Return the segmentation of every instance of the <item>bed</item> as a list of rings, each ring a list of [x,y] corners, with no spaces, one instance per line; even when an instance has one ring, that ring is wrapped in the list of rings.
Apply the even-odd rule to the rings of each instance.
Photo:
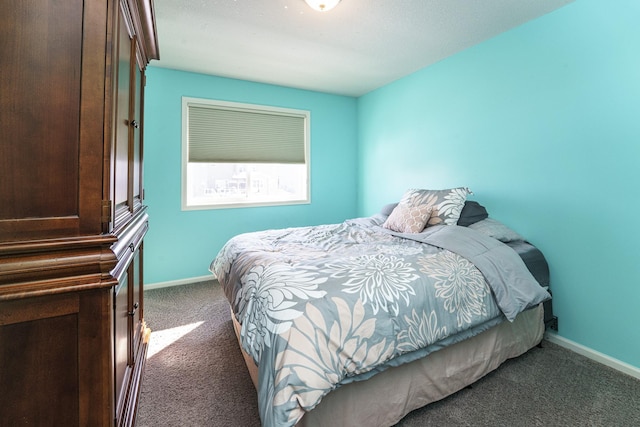
[[[409,412],[462,389],[498,367],[506,359],[519,356],[540,342],[544,331],[544,303],[549,300],[547,263],[541,252],[514,231],[490,217],[479,203],[466,200],[467,188],[441,190],[408,189],[397,204],[385,206],[380,213],[370,217],[350,219],[342,223],[246,233],[228,240],[209,267],[220,283],[229,302],[238,341],[256,389],[261,420],[264,426],[393,425]]]

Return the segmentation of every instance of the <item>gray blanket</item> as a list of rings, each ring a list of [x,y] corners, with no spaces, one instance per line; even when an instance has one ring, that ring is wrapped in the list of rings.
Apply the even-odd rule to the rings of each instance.
[[[458,254],[469,260],[482,272],[494,293],[500,308],[509,321],[513,321],[517,314],[550,298],[549,294],[544,290],[529,271],[520,257],[512,248],[497,240],[468,228],[457,226],[436,226],[427,228],[423,233],[413,234],[398,233],[389,231],[388,233],[404,238],[418,241],[442,248]]]

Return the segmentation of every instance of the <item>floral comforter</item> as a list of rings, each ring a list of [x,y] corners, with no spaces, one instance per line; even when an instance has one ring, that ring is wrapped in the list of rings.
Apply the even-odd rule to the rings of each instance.
[[[293,426],[329,392],[342,384],[367,378],[382,370],[423,357],[427,354],[481,332],[550,297],[535,281],[518,255],[509,247],[476,231],[456,226],[433,226],[418,234],[402,235],[380,227],[383,218],[372,217],[351,220],[338,224],[264,231],[235,236],[223,248],[209,267],[223,287],[234,314],[241,326],[241,345],[258,365],[258,398],[263,426]]]

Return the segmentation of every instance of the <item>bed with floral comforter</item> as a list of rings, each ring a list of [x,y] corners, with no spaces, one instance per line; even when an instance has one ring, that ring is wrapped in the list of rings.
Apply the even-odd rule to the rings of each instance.
[[[430,227],[419,233],[397,233],[382,227],[383,216],[351,220],[338,224],[264,231],[239,235],[228,241],[209,267],[224,289],[237,322],[241,325],[240,343],[258,367],[258,402],[263,426],[293,426],[328,393],[343,384],[366,379],[392,366],[396,366],[424,357],[430,353],[478,334],[504,321],[512,321],[518,313],[551,297],[535,280],[515,251],[497,240],[465,227],[444,225]]]

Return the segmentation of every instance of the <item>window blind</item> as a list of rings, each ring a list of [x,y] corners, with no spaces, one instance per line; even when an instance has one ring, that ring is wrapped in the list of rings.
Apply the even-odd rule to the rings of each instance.
[[[188,162],[233,163],[280,163],[305,164],[305,116],[249,109],[229,108],[196,104],[188,104]]]

